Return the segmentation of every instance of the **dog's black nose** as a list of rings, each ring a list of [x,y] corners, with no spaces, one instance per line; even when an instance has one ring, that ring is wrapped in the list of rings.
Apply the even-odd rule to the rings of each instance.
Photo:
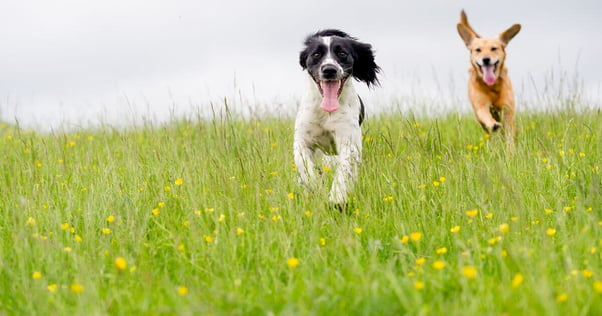
[[[332,79],[336,78],[337,72],[337,68],[333,65],[323,65],[321,68],[321,70],[322,74],[325,79]]]
[[[482,59],[483,64],[487,66],[488,65],[490,64],[491,60],[489,57],[486,57]]]

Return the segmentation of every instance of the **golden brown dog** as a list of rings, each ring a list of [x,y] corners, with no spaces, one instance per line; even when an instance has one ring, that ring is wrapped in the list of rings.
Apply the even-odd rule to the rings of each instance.
[[[457,30],[470,52],[470,62],[468,90],[470,100],[477,119],[485,131],[489,133],[502,128],[508,139],[508,145],[512,146],[515,134],[514,117],[515,105],[512,86],[505,66],[506,48],[509,42],[521,29],[521,24],[515,24],[497,36],[490,38],[483,38],[473,30],[468,22],[466,14],[462,10],[460,21],[457,25]]]

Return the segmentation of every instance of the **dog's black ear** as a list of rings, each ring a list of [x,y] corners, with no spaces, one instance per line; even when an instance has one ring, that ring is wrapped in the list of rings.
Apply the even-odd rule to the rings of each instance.
[[[300,52],[299,58],[299,62],[301,66],[303,69],[304,71],[307,67],[307,61],[308,55],[307,48],[304,49],[304,50]]]
[[[368,86],[373,85],[380,85],[379,80],[377,76],[381,69],[375,62],[374,54],[371,46],[372,45],[355,41],[353,43],[353,52],[354,60],[353,71],[353,75],[357,80],[365,82]]]

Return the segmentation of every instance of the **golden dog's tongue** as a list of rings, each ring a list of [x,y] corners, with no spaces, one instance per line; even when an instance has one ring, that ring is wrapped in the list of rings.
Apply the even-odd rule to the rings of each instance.
[[[492,65],[488,65],[490,66],[484,66],[482,67],[483,75],[483,79],[486,84],[491,86],[491,85],[495,84],[497,78],[494,72],[494,66]]]
[[[323,110],[327,112],[332,112],[337,110],[340,106],[338,99],[338,93],[340,88],[341,80],[335,81],[320,81],[320,85],[323,93],[323,99],[321,105],[320,105]]]

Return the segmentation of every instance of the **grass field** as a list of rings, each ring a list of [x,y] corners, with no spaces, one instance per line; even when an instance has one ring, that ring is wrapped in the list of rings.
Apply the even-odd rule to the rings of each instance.
[[[351,209],[342,214],[326,205],[327,189],[310,195],[298,186],[292,156],[293,121],[221,119],[213,121],[178,121],[165,126],[145,126],[122,130],[106,128],[65,133],[39,134],[3,124],[1,129],[0,238],[0,314],[224,314],[362,314],[385,315],[411,314],[480,315],[489,314],[602,315],[602,139],[602,113],[598,111],[518,114],[519,132],[515,155],[507,156],[499,134],[487,139],[472,116],[451,115],[436,119],[414,119],[410,116],[372,116],[365,122],[363,162]],[[334,170],[324,167],[325,182]]]

